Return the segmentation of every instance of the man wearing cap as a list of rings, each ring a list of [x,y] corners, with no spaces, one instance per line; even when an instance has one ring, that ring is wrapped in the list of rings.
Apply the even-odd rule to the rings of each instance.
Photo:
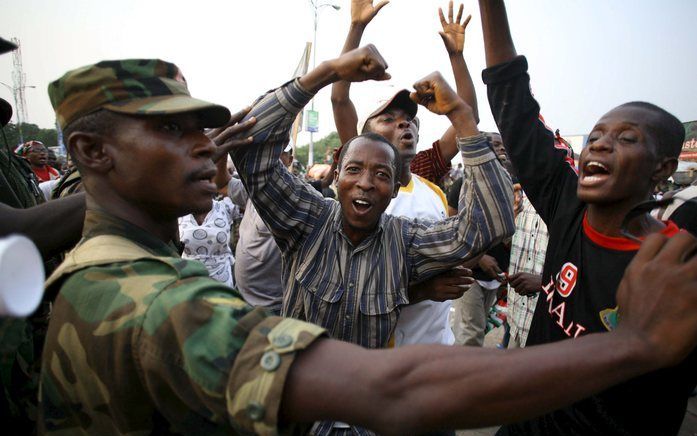
[[[401,90],[359,121],[357,130],[353,121],[356,116],[354,107],[349,98],[349,83],[337,82],[332,87],[332,99],[337,130],[343,143],[358,132],[374,132],[385,136],[399,149],[403,165],[400,190],[386,210],[388,214],[410,218],[435,221],[448,217],[446,196],[436,184],[448,170],[451,160],[457,151],[454,128],[450,127],[431,149],[417,154],[416,149],[419,137],[419,122],[416,117],[418,106],[410,99],[408,90]],[[460,297],[471,282],[469,269],[458,267],[423,283],[410,285],[410,294],[423,301],[406,306],[402,310],[395,329],[394,342],[396,346],[415,343],[435,343],[452,344],[454,339],[449,320],[451,300]],[[477,120],[477,107],[474,87],[463,56],[465,30],[469,19],[462,21],[463,5],[460,5],[459,15],[453,19],[453,3],[450,1],[447,22],[440,8],[439,13],[443,30],[441,34],[453,68],[459,95],[472,107]],[[364,29],[385,3],[381,2],[373,7],[371,1],[353,0],[352,5],[352,21],[344,51],[358,45]],[[445,160],[442,156],[441,150],[449,150]]]
[[[377,115],[392,107],[404,110],[403,116],[392,120],[394,125],[385,130],[388,126],[382,126],[381,133],[394,143],[407,159],[405,167],[410,168],[409,172],[403,172],[403,180],[408,180],[407,175],[411,173],[416,174],[436,184],[447,174],[451,166],[450,162],[458,153],[454,131],[451,126],[429,149],[416,153],[418,139],[419,122],[416,118],[416,106],[410,107],[404,98],[404,90],[398,92],[389,100],[365,117],[358,118],[355,107],[350,98],[350,83],[340,81],[333,85],[331,94],[335,123],[342,144],[357,134],[366,131],[374,131],[373,121]],[[457,17],[453,18],[453,5],[452,0],[449,4],[447,20],[439,8],[439,16],[443,30],[439,33],[443,40],[454,74],[458,95],[473,109],[475,120],[479,121],[475,90],[470,74],[463,56],[465,30],[470,18],[462,19],[464,5],[460,5]],[[372,0],[352,0],[350,28],[342,52],[351,50],[359,46],[364,30],[377,14],[390,1],[381,1],[374,6]]]
[[[233,291],[209,278],[202,264],[180,259],[167,243],[176,234],[176,216],[207,209],[215,188],[211,180],[216,149],[200,127],[220,125],[230,114],[222,107],[190,98],[176,66],[157,60],[106,61],[70,72],[49,86],[49,92],[67,140],[68,149],[81,169],[89,206],[83,240],[48,282],[48,289],[59,288],[43,359],[41,395],[41,433],[82,434],[156,434],[292,433],[291,423],[334,418],[393,434],[492,424],[507,409],[510,420],[533,416],[637,374],[675,363],[697,342],[697,319],[677,315],[696,310],[694,264],[684,259],[697,242],[690,235],[678,235],[667,243],[658,236],[648,238],[617,301],[623,309],[620,325],[613,332],[517,353],[425,346],[370,352],[354,345],[322,338],[322,328],[299,321],[268,316],[245,305]],[[251,143],[237,138],[257,120],[254,148],[269,149],[266,143],[288,134],[278,123],[290,123],[301,106],[322,87],[335,80],[362,80],[385,77],[385,63],[368,47],[324,63],[301,78],[267,94],[252,110],[253,120],[236,125],[243,112],[232,117],[230,126],[212,133],[225,149]],[[398,160],[389,146],[362,142],[346,159],[368,149]],[[477,375],[495,363],[502,374],[510,374],[510,384]],[[479,166],[490,167],[494,156],[470,143]],[[421,81],[420,100],[445,107],[426,87],[434,79]],[[464,106],[448,109],[462,114]],[[465,133],[476,132],[471,123]]]

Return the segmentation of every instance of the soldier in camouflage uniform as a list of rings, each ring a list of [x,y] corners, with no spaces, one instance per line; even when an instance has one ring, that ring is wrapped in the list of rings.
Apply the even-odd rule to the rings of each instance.
[[[618,298],[623,317],[618,330],[530,350],[505,351],[431,346],[404,347],[394,350],[365,350],[353,344],[322,338],[324,329],[301,321],[267,316],[262,310],[248,307],[237,293],[210,278],[203,264],[180,259],[168,243],[176,234],[177,216],[209,209],[215,189],[213,160],[219,153],[201,128],[223,125],[231,116],[225,108],[191,98],[177,66],[158,60],[105,61],[69,72],[49,86],[49,93],[71,154],[82,174],[88,202],[83,239],[46,283],[48,289],[59,288],[43,355],[40,413],[41,433],[84,434],[170,433],[189,434],[273,434],[297,431],[289,423],[329,419],[345,421],[392,434],[490,424],[505,415],[509,420],[535,415],[641,373],[679,361],[697,342],[697,318],[677,315],[697,310],[697,260],[685,261],[681,256],[697,246],[694,238],[680,234],[667,243],[659,236],[647,239],[647,250],[641,250]],[[375,50],[359,49],[322,64],[294,83],[312,93],[335,80],[362,80],[385,77],[385,63]],[[222,133],[215,133],[223,151],[252,142],[238,137],[255,122],[260,135],[276,126],[261,117],[238,124],[245,112],[233,116]],[[501,378],[479,377],[484,369],[496,368]]]

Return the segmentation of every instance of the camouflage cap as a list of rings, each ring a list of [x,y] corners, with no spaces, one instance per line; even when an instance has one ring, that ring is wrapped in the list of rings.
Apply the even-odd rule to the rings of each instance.
[[[142,115],[160,115],[196,112],[206,127],[219,127],[230,120],[230,111],[223,106],[192,98],[189,93],[185,80],[180,70],[176,65],[157,59],[130,59],[122,60],[104,61],[69,71],[60,78],[49,84],[48,91],[59,125],[63,129],[73,121],[83,116],[102,108],[118,113]]]

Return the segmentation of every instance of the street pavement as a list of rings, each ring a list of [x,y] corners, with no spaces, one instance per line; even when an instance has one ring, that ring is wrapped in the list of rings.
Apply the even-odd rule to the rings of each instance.
[[[697,436],[697,397],[693,397],[688,400],[688,406],[682,426],[677,436]],[[456,436],[493,436],[499,428],[497,425],[496,427],[492,427],[470,430],[461,430],[456,432]],[[494,347],[500,342],[503,335],[503,328],[501,327],[488,333],[485,338],[485,347]]]

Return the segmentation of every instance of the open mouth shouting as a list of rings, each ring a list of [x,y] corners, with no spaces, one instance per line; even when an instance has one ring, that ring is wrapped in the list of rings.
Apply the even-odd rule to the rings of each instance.
[[[352,200],[352,204],[355,211],[358,215],[362,215],[368,213],[373,206],[372,202],[364,198],[359,198]]]
[[[407,146],[413,146],[415,143],[415,135],[410,131],[408,130],[406,131],[400,135],[399,139],[400,145]]]
[[[607,165],[595,160],[589,160],[581,167],[581,176],[579,180],[580,185],[586,187],[591,187],[599,185],[605,182],[609,178],[611,171]]]

